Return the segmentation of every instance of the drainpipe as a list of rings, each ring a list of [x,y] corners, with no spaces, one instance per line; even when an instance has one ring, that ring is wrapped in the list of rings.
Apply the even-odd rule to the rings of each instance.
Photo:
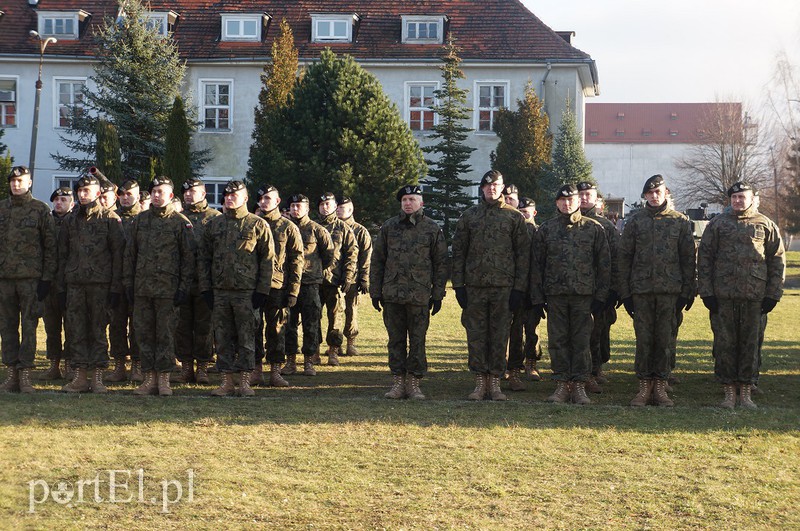
[[[548,61],[546,64],[546,73],[541,83],[542,84],[541,99],[544,107],[546,99],[546,81],[549,76],[551,69],[551,63]]]

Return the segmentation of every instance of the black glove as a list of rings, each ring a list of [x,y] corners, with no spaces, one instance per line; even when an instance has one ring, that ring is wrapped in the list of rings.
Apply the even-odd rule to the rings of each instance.
[[[675,309],[676,307],[676,312],[680,312],[684,310],[688,310],[691,306],[694,300],[681,296],[677,298]]]
[[[429,310],[431,310],[431,315],[435,315],[441,310],[442,304],[442,300],[432,299],[430,299],[429,304]]]
[[[37,297],[38,301],[42,301],[46,298],[50,291],[51,287],[51,282],[47,281],[39,280],[37,287]]]
[[[353,284],[345,281],[340,282],[340,288],[342,292],[344,294],[348,293]]]
[[[594,299],[591,304],[591,313],[594,315],[598,315],[606,309],[607,303],[603,301]]]
[[[251,297],[251,300],[253,309],[259,309],[264,307],[268,300],[268,295],[260,292],[254,291]]]
[[[539,318],[540,320],[546,318],[546,311],[547,307],[545,303],[540,303],[542,304],[537,304],[533,305],[532,310],[532,315]]]
[[[188,302],[188,295],[185,291],[178,289],[174,295],[173,302],[175,307],[179,306],[184,305]]]
[[[719,305],[718,300],[716,296],[710,296],[706,297],[700,297],[704,305],[709,311],[712,314],[716,314],[719,309]]]
[[[358,290],[359,294],[367,294],[369,291],[369,287],[368,283],[359,283]]]
[[[461,308],[464,309],[468,302],[466,287],[462,287],[454,288],[455,295],[458,303]]]
[[[285,307],[289,308],[293,308],[297,303],[297,297],[292,295],[287,295],[285,299]]]
[[[111,309],[116,309],[119,305],[121,301],[121,294],[112,292],[108,294],[107,300],[108,304]]]
[[[606,307],[609,309],[613,308],[616,304],[617,309],[620,304],[619,299],[619,295],[615,290],[611,290],[607,298],[606,303]]]
[[[58,303],[59,307],[62,312],[66,311],[67,297],[67,296],[66,292],[61,292],[57,295],[58,299]]]
[[[205,291],[201,292],[201,295],[209,309],[213,311],[214,301],[214,297],[212,289],[207,291]]]
[[[685,311],[689,311],[693,305],[695,300],[695,297],[691,297],[685,307]]]
[[[775,307],[779,301],[775,299],[767,297],[762,300],[761,309],[761,314],[767,314],[771,312]]]
[[[379,297],[373,297],[372,300],[372,304],[375,309],[379,312],[383,311],[382,310],[381,305],[383,300]]]
[[[635,309],[633,299],[632,297],[629,297],[621,301],[624,306],[626,311],[632,319],[634,317]]]
[[[516,311],[521,308],[524,302],[525,297],[525,293],[521,291],[512,289],[509,299],[509,308],[512,312]]]

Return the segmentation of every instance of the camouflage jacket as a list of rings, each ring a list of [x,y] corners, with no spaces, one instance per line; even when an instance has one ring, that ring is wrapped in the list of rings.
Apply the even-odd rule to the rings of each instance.
[[[351,284],[355,284],[358,259],[358,248],[353,231],[349,226],[338,218],[335,212],[322,219],[320,225],[329,232],[333,246],[333,260],[329,267],[325,269],[323,276],[323,284],[339,286],[344,282]]]
[[[535,234],[532,245],[532,261],[530,269],[530,291],[532,304],[543,304],[550,296],[573,295],[591,296],[596,300],[604,301],[608,298],[611,270],[611,259],[605,232],[600,224],[577,211],[569,215],[560,213],[542,224]]]
[[[604,216],[597,213],[594,206],[585,210],[581,209],[582,215],[600,223],[604,230],[607,238],[611,260],[611,277],[610,288],[618,293],[619,277],[619,273],[617,265],[617,249],[619,244],[620,236],[614,223]]]
[[[207,200],[203,199],[197,203],[190,205],[184,205],[184,209],[182,213],[191,223],[193,227],[193,248],[197,257],[196,274],[192,282],[191,293],[195,295],[199,294],[199,273],[201,270],[201,265],[199,262],[199,249],[203,241],[203,236],[209,222],[216,217],[222,215],[220,211],[208,207]]]
[[[442,300],[445,295],[445,287],[448,276],[448,250],[442,231],[436,223],[425,216],[421,209],[410,216],[403,213],[386,221],[382,226],[376,238],[371,260],[370,281],[370,297],[381,298],[386,302],[402,304],[427,305],[431,299]]]
[[[276,208],[264,214],[263,218],[269,224],[273,238],[275,258],[273,264],[272,289],[279,290],[285,290],[287,294],[296,297],[299,293],[304,266],[303,245],[302,237],[299,228],[293,223],[280,215],[280,209]]]
[[[223,215],[214,217],[207,225],[203,235],[203,244],[198,248],[200,265],[199,288],[201,292],[213,289],[224,290],[254,291],[268,295],[271,287],[274,253],[272,235],[268,224],[261,218],[247,211],[246,204],[238,208],[227,210]]]
[[[452,287],[472,286],[479,287],[508,287],[525,292],[528,285],[530,254],[530,238],[521,213],[501,200],[493,204],[481,200],[479,204],[469,208],[463,213],[456,226],[452,244]]]
[[[766,297],[778,300],[782,297],[785,271],[785,259],[783,243],[777,227],[771,220],[752,207],[742,213],[726,212],[716,216],[710,221],[703,234],[698,251],[698,288],[701,297],[714,296],[727,299],[761,300]]]
[[[58,277],[59,291],[64,291],[67,284],[109,284],[112,293],[122,293],[123,257],[125,242],[121,221],[114,211],[103,208],[96,200],[85,205],[79,205],[66,219],[59,234],[58,250],[59,262]]]
[[[68,217],[74,213],[74,210],[72,210],[63,215],[59,215],[54,211],[50,212],[53,218],[55,228],[56,242],[56,246],[57,248],[57,243],[60,233],[61,229],[65,222]]]
[[[142,213],[141,206],[137,200],[131,207],[125,207],[121,206],[116,209],[116,213],[122,221],[122,226],[126,239],[127,239],[131,225],[138,215]]]
[[[123,281],[127,289],[133,288],[135,296],[161,298],[172,298],[177,291],[181,291],[188,295],[196,270],[196,260],[191,222],[184,216],[176,211],[172,203],[168,203],[165,207],[152,207],[136,217],[129,230],[124,256]]]
[[[368,230],[362,225],[356,222],[351,215],[351,217],[342,221],[352,229],[356,242],[358,248],[357,261],[356,282],[359,287],[369,290],[371,255],[373,251],[372,238]]]
[[[57,266],[56,233],[54,221],[49,208],[45,203],[33,198],[30,192],[17,196],[12,195],[0,202],[0,279],[37,279],[45,281],[55,280]]]
[[[307,215],[298,220],[293,220],[300,230],[304,248],[304,269],[301,281],[303,285],[321,284],[323,280],[323,270],[329,268],[334,259],[333,246],[329,232],[320,225],[312,220]]]
[[[696,295],[696,257],[692,226],[687,217],[673,210],[666,203],[660,207],[654,208],[647,206],[634,214],[626,222],[617,250],[617,264],[619,275],[618,291],[621,299],[625,299],[634,294],[676,294],[689,299]]]

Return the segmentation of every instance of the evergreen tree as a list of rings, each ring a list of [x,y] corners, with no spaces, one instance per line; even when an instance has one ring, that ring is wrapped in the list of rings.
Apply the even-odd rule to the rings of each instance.
[[[176,96],[171,111],[166,132],[165,155],[163,162],[164,174],[172,180],[176,191],[180,189],[181,185],[192,176],[190,140],[190,123],[187,117],[183,101],[180,96]]]
[[[553,174],[555,185],[552,196],[557,188],[564,184],[588,181],[596,184],[592,176],[592,165],[586,158],[583,146],[582,135],[577,128],[575,116],[571,109],[570,99],[567,99],[555,145],[553,156]]]
[[[10,192],[7,179],[6,178],[10,173],[13,166],[13,159],[6,145],[0,141],[0,199],[7,198]],[[0,140],[4,135],[6,131],[0,127]]]
[[[446,241],[451,242],[456,223],[464,209],[473,204],[473,199],[464,191],[474,183],[461,176],[470,171],[471,167],[468,163],[471,154],[475,149],[464,144],[470,130],[463,122],[468,119],[472,110],[466,107],[468,91],[457,86],[457,81],[466,77],[460,67],[461,60],[455,42],[451,36],[443,48],[443,63],[440,67],[443,81],[442,88],[433,92],[438,102],[433,108],[438,117],[438,123],[434,125],[430,137],[437,143],[422,149],[425,153],[439,155],[435,160],[425,159],[428,166],[428,176],[424,182],[431,187],[425,194],[426,212],[433,218],[441,222]]]
[[[121,167],[121,158],[119,138],[114,125],[102,118],[97,120],[96,141],[96,165],[106,177],[114,183],[121,184],[124,179]]]

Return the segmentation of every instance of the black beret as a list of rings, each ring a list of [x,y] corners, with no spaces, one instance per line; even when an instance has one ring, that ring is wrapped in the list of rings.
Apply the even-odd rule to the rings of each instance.
[[[490,170],[484,174],[481,180],[480,184],[481,186],[486,184],[495,183],[504,179],[502,175],[498,170]]]
[[[526,197],[524,197],[519,200],[519,203],[518,208],[520,209],[524,208],[533,207],[535,208],[536,204],[534,200],[530,198]]]
[[[75,183],[74,187],[75,191],[81,188],[94,185],[100,185],[99,179],[92,174],[88,173],[81,176]]]
[[[595,190],[597,190],[597,186],[593,183],[586,181],[582,181],[577,184],[577,187],[578,191]]]
[[[397,191],[396,197],[398,201],[401,201],[403,196],[408,195],[422,195],[422,189],[417,185],[410,184],[404,186]]]
[[[182,184],[182,188],[185,192],[186,191],[193,187],[200,186],[204,186],[204,184],[202,180],[195,178],[189,178]]]
[[[351,203],[352,203],[352,199],[350,197],[346,196],[342,196],[338,199],[337,200],[337,204],[340,205]]]
[[[26,175],[30,175],[30,170],[25,166],[14,166],[11,170],[7,178],[9,182],[12,178],[19,177]]]
[[[504,187],[503,194],[505,195],[518,194],[519,192],[518,187],[513,184],[509,184]]]
[[[290,197],[289,203],[309,203],[309,198],[306,196],[302,194],[295,194]]]
[[[73,192],[70,188],[66,187],[60,187],[53,191],[50,197],[50,202],[54,201],[56,197],[66,196],[73,197]]]
[[[565,184],[559,188],[556,195],[556,199],[574,196],[578,196],[578,191],[575,185],[571,184]]]
[[[276,187],[270,184],[265,184],[258,188],[257,193],[257,194],[259,198],[265,195],[274,191],[278,191]]]
[[[150,199],[150,195],[148,191],[142,191],[140,194],[140,202],[145,201]]]
[[[731,197],[733,193],[737,193],[742,192],[749,190],[754,191],[754,189],[751,184],[743,181],[736,181],[727,191],[727,196]]]
[[[245,184],[240,180],[230,180],[227,184],[224,190],[224,195],[228,195],[246,189]]]
[[[101,192],[103,193],[112,192],[116,192],[118,188],[116,184],[111,181],[107,179],[103,180],[101,180]]]
[[[325,192],[319,197],[318,204],[318,205],[325,201],[331,200],[332,198],[335,202],[336,198],[335,195],[331,192]]]
[[[656,174],[647,179],[644,185],[642,192],[642,198],[644,195],[647,191],[657,188],[662,185],[665,185],[665,183],[662,175]]]
[[[171,179],[165,176],[156,176],[151,182],[148,189],[152,193],[153,188],[157,186],[163,185],[167,185],[174,189],[174,185]]]
[[[137,180],[133,179],[129,179],[125,181],[124,181],[120,187],[121,190],[125,190],[127,191],[139,188],[139,184]]]

